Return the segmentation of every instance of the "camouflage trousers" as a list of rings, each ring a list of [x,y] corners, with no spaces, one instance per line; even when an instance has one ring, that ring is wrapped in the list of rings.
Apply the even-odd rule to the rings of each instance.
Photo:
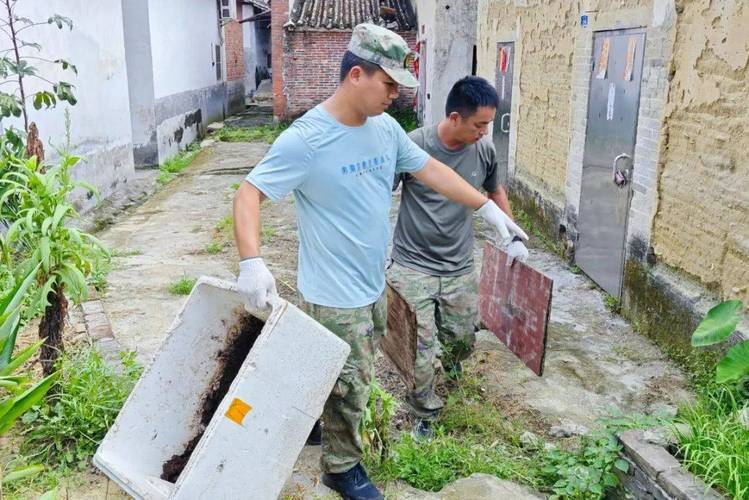
[[[419,418],[435,418],[444,404],[435,391],[436,377],[441,364],[447,369],[466,358],[472,353],[475,342],[475,322],[477,315],[477,278],[473,271],[465,275],[450,277],[431,276],[393,263],[388,270],[388,283],[409,303],[417,318],[417,347],[414,372],[415,387],[408,397],[408,402],[413,413]]]
[[[323,471],[329,473],[338,473],[347,471],[361,461],[363,451],[359,428],[369,398],[370,384],[374,376],[374,361],[379,342],[386,331],[387,315],[387,303],[385,293],[373,304],[358,308],[334,308],[303,302],[303,308],[306,313],[349,344],[351,352],[325,405],[322,417],[322,456],[321,463]]]

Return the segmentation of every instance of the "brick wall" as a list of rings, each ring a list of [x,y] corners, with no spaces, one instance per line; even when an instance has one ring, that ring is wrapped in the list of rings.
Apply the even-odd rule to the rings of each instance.
[[[351,31],[286,31],[284,44],[283,77],[283,93],[287,106],[282,114],[277,113],[274,106],[274,112],[278,116],[296,116],[308,110],[331,95],[338,86],[340,62],[351,36]],[[412,106],[414,102],[415,90],[401,88],[401,95],[395,104],[399,106]],[[416,46],[416,32],[399,33],[412,47]],[[276,57],[276,48],[274,39],[273,56]],[[276,72],[274,67],[274,86]]]
[[[747,129],[749,117],[749,35],[744,27],[749,25],[749,4],[733,1],[718,1],[705,5],[683,1],[684,7],[678,18],[671,79],[665,124],[666,141],[662,148],[658,182],[660,195],[653,230],[653,246],[659,261],[681,269],[709,285],[725,297],[740,298],[749,306],[749,136]]]
[[[243,34],[242,25],[235,20],[224,24],[225,51],[226,65],[226,77],[228,81],[241,80],[244,78],[244,60]],[[241,1],[237,0],[237,8],[236,12],[242,13],[242,6]]]
[[[272,74],[273,102],[273,112],[275,117],[281,119],[286,116],[286,96],[284,90],[284,83],[285,33],[283,26],[288,19],[288,2],[282,0],[271,2],[271,52]]]

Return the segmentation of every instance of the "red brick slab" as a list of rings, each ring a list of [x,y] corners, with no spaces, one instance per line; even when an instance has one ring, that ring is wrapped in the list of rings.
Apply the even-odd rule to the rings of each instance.
[[[550,310],[553,281],[524,263],[516,262],[510,268],[506,265],[507,255],[491,243],[485,242],[479,289],[479,314],[483,325],[511,350],[522,362],[538,375],[542,375]]]

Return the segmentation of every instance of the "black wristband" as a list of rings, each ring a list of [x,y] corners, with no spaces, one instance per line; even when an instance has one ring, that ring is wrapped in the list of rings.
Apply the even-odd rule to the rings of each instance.
[[[523,242],[523,239],[517,235],[515,235],[512,240],[512,242]]]

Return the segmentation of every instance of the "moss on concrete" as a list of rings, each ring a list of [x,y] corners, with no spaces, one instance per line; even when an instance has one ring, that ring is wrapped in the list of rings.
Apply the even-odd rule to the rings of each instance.
[[[681,295],[670,289],[668,285],[654,278],[645,265],[630,258],[625,265],[622,315],[630,322],[635,330],[651,339],[687,372],[695,383],[706,383],[714,378],[714,368],[720,356],[719,350],[696,349],[691,346],[691,335],[701,320],[699,316]]]

